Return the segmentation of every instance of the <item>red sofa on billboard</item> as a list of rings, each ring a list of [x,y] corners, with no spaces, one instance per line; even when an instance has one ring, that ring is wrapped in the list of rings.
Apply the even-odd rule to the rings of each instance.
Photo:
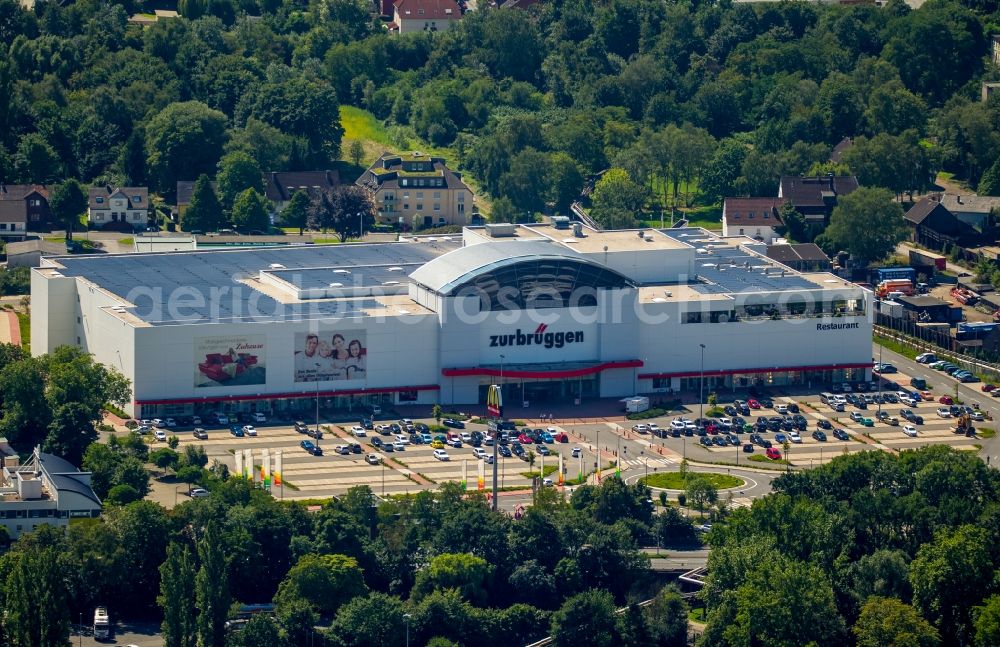
[[[226,354],[215,353],[207,354],[204,362],[198,364],[199,371],[209,378],[217,382],[225,382],[242,374],[247,370],[258,363],[257,355],[231,352]]]

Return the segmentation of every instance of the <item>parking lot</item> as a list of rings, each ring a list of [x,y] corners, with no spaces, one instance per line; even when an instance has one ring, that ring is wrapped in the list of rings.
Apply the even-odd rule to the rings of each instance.
[[[249,448],[254,452],[254,464],[260,466],[260,450],[267,448],[273,458],[275,450],[282,450],[282,480],[290,485],[271,488],[275,497],[291,499],[322,498],[342,494],[355,485],[368,484],[379,495],[401,494],[431,488],[448,481],[460,481],[466,476],[468,490],[477,490],[481,460],[473,453],[474,447],[466,442],[459,448],[445,446],[449,460],[440,460],[434,456],[434,448],[425,444],[406,444],[403,451],[388,452],[371,444],[375,437],[383,441],[395,440],[394,436],[384,436],[373,430],[367,431],[364,437],[352,437],[350,424],[321,424],[324,435],[320,441],[295,431],[289,424],[256,423],[256,437],[234,437],[227,428],[207,427],[208,439],[196,439],[190,429],[170,430],[180,438],[179,452],[188,444],[203,446],[210,460],[216,459],[235,470],[234,450]],[[570,481],[591,471],[595,459],[591,452],[582,446],[578,457],[572,457],[572,449],[578,445],[571,442],[544,444],[551,455],[541,456],[540,446],[523,447],[535,453],[534,466],[514,456],[498,458],[498,486],[502,488],[529,488],[532,481],[523,474],[529,471],[550,471],[558,466],[559,454],[563,455],[565,479]],[[313,456],[299,445],[304,439],[317,444],[323,449],[323,456]],[[492,488],[493,466],[487,458],[483,469],[484,489]],[[338,454],[335,450],[336,446],[356,443],[361,446],[361,453]],[[486,433],[486,425],[471,424],[461,431]],[[381,459],[378,464],[368,464],[365,456],[377,453]],[[481,449],[492,458],[493,448],[484,445]],[[558,475],[554,472],[547,477],[558,484]],[[426,425],[435,424],[433,420],[423,420]],[[431,435],[448,433],[437,431]]]

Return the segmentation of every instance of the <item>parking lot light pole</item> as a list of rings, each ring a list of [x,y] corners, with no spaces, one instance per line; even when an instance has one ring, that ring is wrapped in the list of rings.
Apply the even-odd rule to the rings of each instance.
[[[704,398],[703,394],[704,388],[704,354],[706,346],[703,344],[699,344],[701,351],[701,364],[699,384],[699,419],[704,419],[704,414],[703,408]]]
[[[407,613],[403,615],[406,626],[406,647],[409,647],[409,630],[410,624],[411,614]]]
[[[877,401],[878,407],[877,414],[881,413],[882,400],[881,395],[881,384],[882,362],[882,346],[879,342],[879,356],[878,354],[879,360],[878,362],[879,366],[879,375],[877,379]]]
[[[494,512],[498,511],[498,477],[497,470],[500,429],[500,420],[498,420],[495,429],[493,429],[493,467],[492,490],[492,509]],[[503,363],[506,355],[500,354],[500,371],[499,378],[500,398],[501,404],[503,399]]]

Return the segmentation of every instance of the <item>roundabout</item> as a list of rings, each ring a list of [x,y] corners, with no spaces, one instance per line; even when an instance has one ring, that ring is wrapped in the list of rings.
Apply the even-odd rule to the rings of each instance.
[[[745,478],[714,472],[701,472],[689,470],[686,475],[678,471],[670,472],[662,472],[640,477],[636,480],[654,490],[665,490],[682,491],[686,489],[685,479],[696,476],[706,479],[716,490],[726,490],[742,488],[748,483]]]

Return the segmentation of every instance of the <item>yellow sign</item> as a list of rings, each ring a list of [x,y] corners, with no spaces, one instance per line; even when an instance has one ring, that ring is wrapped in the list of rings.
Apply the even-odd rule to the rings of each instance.
[[[502,393],[499,385],[491,385],[488,392],[487,403],[487,407],[489,414],[498,417],[502,417],[503,404],[502,401]]]

